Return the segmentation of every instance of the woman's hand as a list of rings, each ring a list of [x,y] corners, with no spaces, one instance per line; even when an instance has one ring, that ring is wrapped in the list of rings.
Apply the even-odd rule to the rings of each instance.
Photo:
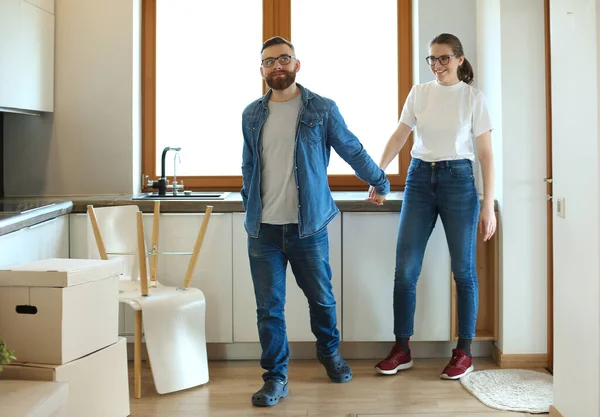
[[[372,185],[371,187],[370,185],[368,198],[366,200],[376,205],[381,206],[385,200],[385,195],[379,195],[376,190]]]
[[[494,165],[491,141],[491,131],[487,131],[477,137],[477,142],[478,156],[482,171],[484,194],[482,208],[480,213],[479,228],[479,232],[484,235],[484,241],[488,241],[492,237],[496,230],[496,219],[494,211]]]
[[[488,241],[492,237],[496,230],[496,217],[494,211],[493,204],[484,204],[480,213],[479,226],[479,232],[484,235],[484,241]]]

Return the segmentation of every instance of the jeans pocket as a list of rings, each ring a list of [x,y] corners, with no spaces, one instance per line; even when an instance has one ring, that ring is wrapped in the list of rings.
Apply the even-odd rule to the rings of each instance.
[[[449,170],[449,171],[452,176],[456,178],[474,178],[473,167],[469,164],[462,164],[460,165],[451,166]]]
[[[415,174],[419,169],[419,164],[414,162],[411,162],[409,165],[407,172],[407,175]]]

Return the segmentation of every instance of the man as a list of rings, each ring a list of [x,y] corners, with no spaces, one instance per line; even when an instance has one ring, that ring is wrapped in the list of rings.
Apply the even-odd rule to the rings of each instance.
[[[263,375],[264,386],[252,396],[253,405],[272,406],[288,394],[287,369],[289,354],[284,313],[287,261],[291,264],[297,283],[304,293],[309,304],[311,328],[316,338],[317,359],[323,364],[330,379],[335,382],[349,382],[353,373],[338,351],[340,337],[336,320],[336,302],[332,291],[327,224],[340,212],[334,202],[328,185],[327,172],[331,147],[356,171],[357,176],[374,187],[377,192],[376,198],[368,200],[378,205],[382,205],[390,186],[385,174],[366,152],[360,142],[348,129],[335,103],[310,91],[294,81],[301,62],[296,58],[293,44],[280,37],[274,37],[264,43],[261,52],[261,75],[270,88],[266,94],[246,107],[241,118],[244,141],[242,164],[243,186],[241,192],[246,213],[245,228],[248,234],[248,250],[257,308],[258,331],[262,349],[261,366],[266,371]]]

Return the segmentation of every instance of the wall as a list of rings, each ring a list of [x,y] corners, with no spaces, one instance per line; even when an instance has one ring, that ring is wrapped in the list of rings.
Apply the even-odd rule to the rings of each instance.
[[[494,183],[495,197],[498,202],[499,212],[503,214],[503,191],[502,180],[503,176],[502,105],[502,89],[501,54],[497,52],[501,50],[500,0],[489,0],[477,4],[476,24],[477,38],[477,61],[475,66],[479,80],[479,87],[485,95],[494,128],[492,135],[492,148],[494,156],[495,179]],[[499,314],[499,339],[496,343],[501,351],[503,347],[503,329],[504,321],[503,314]],[[502,278],[503,274],[502,261],[498,263],[500,281],[499,296],[499,304],[502,312],[503,298]],[[499,242],[502,242],[503,234],[503,216],[501,215],[502,226],[498,225],[497,231]],[[499,259],[503,260],[503,245],[499,244]],[[482,180],[481,172],[478,172],[481,188]]]
[[[418,66],[415,76],[416,82],[421,83],[431,81],[434,77],[424,59],[429,55],[429,41],[441,33],[450,33],[456,35],[461,41],[466,56],[472,65],[477,62],[476,0],[454,0],[450,1],[428,0],[413,0],[413,5],[418,11],[418,20],[415,24],[418,37],[418,43],[414,49],[416,62]]]
[[[553,157],[553,187],[554,199],[565,197],[565,218],[554,215],[554,322],[555,346],[554,375],[554,404],[565,417],[600,416],[600,401],[598,395],[600,391],[600,271],[600,212],[599,147],[600,79],[599,0],[551,0],[552,54]]]
[[[139,77],[134,72],[139,54],[139,36],[134,37],[134,15],[139,14],[139,0],[106,0],[101,2],[74,0],[58,0],[56,4],[55,83],[55,113],[39,117],[13,114],[5,115],[5,179],[6,195],[71,195],[131,194],[140,180],[139,155],[139,99]]]
[[[500,203],[501,228],[499,237],[502,250],[500,261],[501,279],[501,318],[499,349],[505,354],[543,354],[547,352],[547,285],[546,240],[545,159],[546,142],[545,95],[544,15],[543,0],[500,0],[486,1],[477,3],[479,54],[478,69],[483,75],[480,87],[487,96],[497,129],[492,135],[496,156],[496,195]]]

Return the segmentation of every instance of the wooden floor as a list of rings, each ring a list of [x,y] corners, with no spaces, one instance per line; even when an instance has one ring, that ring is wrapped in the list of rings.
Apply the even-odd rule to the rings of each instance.
[[[131,417],[182,417],[201,416],[222,417],[263,416],[298,417],[455,417],[524,417],[530,414],[497,411],[484,405],[464,389],[459,381],[440,380],[439,373],[445,364],[444,360],[417,359],[412,369],[393,376],[382,376],[375,373],[373,367],[376,361],[349,361],[354,373],[353,381],[343,384],[336,384],[329,381],[322,366],[315,360],[300,360],[291,362],[289,368],[289,396],[273,407],[253,407],[250,396],[262,386],[261,371],[258,361],[216,361],[210,363],[210,382],[204,386],[172,394],[158,395],[154,388],[150,371],[144,367],[142,399],[131,398]],[[488,369],[498,367],[489,359],[475,359],[476,369]],[[130,371],[130,387],[133,388],[133,379]]]

